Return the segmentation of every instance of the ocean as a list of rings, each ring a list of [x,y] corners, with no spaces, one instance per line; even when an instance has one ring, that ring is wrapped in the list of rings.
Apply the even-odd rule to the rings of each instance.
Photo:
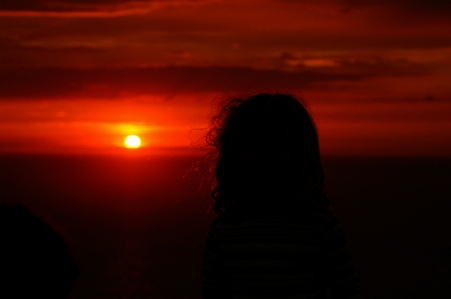
[[[72,290],[70,299],[119,298],[172,298],[201,298],[201,262],[204,241],[213,215],[209,209],[211,203],[209,165],[196,156],[136,156],[0,155],[0,199],[2,203],[21,203],[62,230],[70,246],[81,273]],[[345,231],[354,259],[365,298],[451,298],[451,167],[451,158],[427,157],[323,157],[323,164],[325,169],[327,194],[331,201],[330,209],[337,215]]]

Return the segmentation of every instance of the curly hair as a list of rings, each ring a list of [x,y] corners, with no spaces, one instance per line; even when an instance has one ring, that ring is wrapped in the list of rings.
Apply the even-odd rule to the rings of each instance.
[[[295,206],[304,205],[326,206],[330,203],[324,192],[324,174],[321,162],[317,130],[309,113],[302,103],[293,96],[286,94],[268,94],[264,93],[245,98],[232,99],[222,107],[219,113],[213,118],[212,127],[207,136],[207,142],[215,148],[215,162],[214,169],[216,177],[216,184],[212,192],[213,206],[216,215],[239,208],[245,205],[258,209],[291,208]]]

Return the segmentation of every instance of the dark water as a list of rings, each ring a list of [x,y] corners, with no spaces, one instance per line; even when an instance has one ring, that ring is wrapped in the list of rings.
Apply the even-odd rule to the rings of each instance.
[[[211,217],[207,210],[210,202],[208,185],[200,171],[194,171],[196,158],[179,156],[130,157],[44,156],[0,156],[0,201],[5,202],[23,202],[35,212],[64,228],[82,272],[74,287],[70,298],[200,298],[200,273],[203,244]],[[451,298],[451,163],[451,159],[441,158],[339,158],[325,157],[324,162],[327,181],[327,191],[332,203],[331,208],[340,219],[347,235],[366,298]]]

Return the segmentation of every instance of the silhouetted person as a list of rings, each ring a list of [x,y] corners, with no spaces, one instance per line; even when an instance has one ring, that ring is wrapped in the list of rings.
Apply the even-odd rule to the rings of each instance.
[[[0,299],[23,299],[34,298],[57,299],[67,298],[72,284],[78,275],[78,269],[69,253],[68,247],[62,236],[44,221],[30,213],[26,207],[22,206],[11,207],[0,205]]]
[[[217,184],[212,194],[214,201],[213,206],[217,216],[211,224],[205,247],[202,271],[202,289],[203,299],[215,298],[326,298],[329,287],[333,298],[360,298],[360,288],[355,270],[343,232],[335,216],[325,208],[330,203],[324,192],[324,176],[321,163],[317,132],[313,121],[301,102],[291,96],[283,94],[259,94],[246,99],[235,99],[226,104],[215,120],[215,127],[210,132],[209,139],[217,150],[215,170]]]

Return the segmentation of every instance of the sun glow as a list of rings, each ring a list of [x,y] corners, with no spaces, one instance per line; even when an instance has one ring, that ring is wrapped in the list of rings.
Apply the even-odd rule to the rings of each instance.
[[[141,145],[141,139],[136,135],[130,135],[126,137],[124,141],[124,144],[126,148],[139,148]]]

